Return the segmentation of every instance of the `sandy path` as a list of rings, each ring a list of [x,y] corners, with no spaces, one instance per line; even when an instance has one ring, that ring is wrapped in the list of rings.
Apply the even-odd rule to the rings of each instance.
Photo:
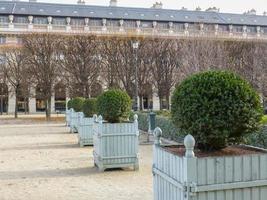
[[[73,134],[68,134],[68,129],[61,124],[42,124],[38,125],[0,125],[0,200],[129,200],[152,200],[152,175],[151,171],[152,159],[152,146],[140,146],[140,170],[136,172],[131,170],[123,170],[107,171],[103,173],[99,173],[97,169],[93,167],[92,151],[92,147],[80,148],[77,144],[77,136]]]

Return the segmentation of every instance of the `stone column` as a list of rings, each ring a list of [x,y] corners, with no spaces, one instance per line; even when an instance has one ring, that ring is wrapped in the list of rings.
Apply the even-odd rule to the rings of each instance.
[[[160,101],[158,96],[154,91],[153,94],[153,98],[152,96],[153,106],[153,110],[160,110]]]
[[[36,113],[36,99],[35,95],[36,95],[35,87],[31,87],[30,90],[30,94],[31,96],[29,98],[29,112],[30,114],[35,113]]]
[[[8,114],[14,114],[15,112],[15,106],[16,100],[14,88],[10,85],[8,85],[8,92],[9,90],[8,95]]]

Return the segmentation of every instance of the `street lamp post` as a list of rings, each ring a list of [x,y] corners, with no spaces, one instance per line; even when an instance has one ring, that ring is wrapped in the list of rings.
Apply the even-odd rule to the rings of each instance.
[[[138,57],[137,50],[138,52],[139,42],[137,41],[133,42],[132,44],[134,51],[134,63],[135,67],[134,65],[135,69],[135,91],[134,106],[134,111],[137,111],[138,109],[138,65],[137,67],[138,63]]]

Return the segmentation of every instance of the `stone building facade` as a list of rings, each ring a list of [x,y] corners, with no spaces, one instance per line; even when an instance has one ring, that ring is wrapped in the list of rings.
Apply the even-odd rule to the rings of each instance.
[[[84,1],[80,1],[75,5],[42,3],[30,1],[29,2],[11,1],[0,1],[0,45],[7,44],[18,44],[21,42],[20,35],[35,32],[44,33],[49,32],[53,33],[72,34],[85,34],[110,35],[131,35],[175,38],[180,37],[200,37],[229,38],[245,40],[267,40],[267,16],[263,15],[258,15],[254,12],[248,12],[244,14],[232,14],[220,13],[215,7],[202,12],[198,9],[191,11],[185,9],[177,10],[172,10],[162,9],[162,4],[157,3],[150,8],[137,8],[117,7],[117,0],[110,0],[110,6],[97,6],[85,5]],[[13,113],[15,109],[15,102],[11,87],[5,84],[0,82],[0,112],[4,112]],[[26,103],[21,98],[19,110],[24,111],[26,106],[31,114],[43,110],[43,103],[38,97],[38,92],[36,87],[32,87],[31,91],[34,97],[28,99]],[[55,86],[55,94],[52,98],[52,112],[59,110],[64,110],[62,102],[66,99],[62,96],[67,96],[66,91],[64,87]],[[159,109],[159,98],[153,93],[153,109]]]

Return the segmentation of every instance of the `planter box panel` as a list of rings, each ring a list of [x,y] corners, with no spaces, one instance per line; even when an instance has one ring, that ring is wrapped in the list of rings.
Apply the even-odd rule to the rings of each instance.
[[[66,126],[69,126],[70,124],[70,113],[71,111],[70,110],[66,110],[65,117],[66,122]]]
[[[94,123],[94,119],[92,118],[81,118],[80,121],[78,129],[79,136],[78,134],[79,142],[80,146],[91,145],[93,145],[93,133],[94,133],[93,129]]]
[[[217,157],[202,158],[190,157],[181,157],[167,151],[159,145],[155,145],[154,148],[153,164],[154,186],[154,200],[175,200],[179,199],[184,200],[254,200],[267,200],[267,153],[241,156]]]
[[[99,123],[95,123],[94,128],[93,142],[94,144],[94,157],[95,163],[99,168],[102,171],[108,168],[127,167],[132,166],[137,169],[138,167],[138,137],[139,133],[137,125],[137,121],[136,123],[123,123],[119,124]]]
[[[81,117],[83,116],[83,113],[81,112],[77,112],[73,111],[72,113],[71,111],[70,118],[70,128],[72,133],[74,132],[78,132],[78,129]]]

